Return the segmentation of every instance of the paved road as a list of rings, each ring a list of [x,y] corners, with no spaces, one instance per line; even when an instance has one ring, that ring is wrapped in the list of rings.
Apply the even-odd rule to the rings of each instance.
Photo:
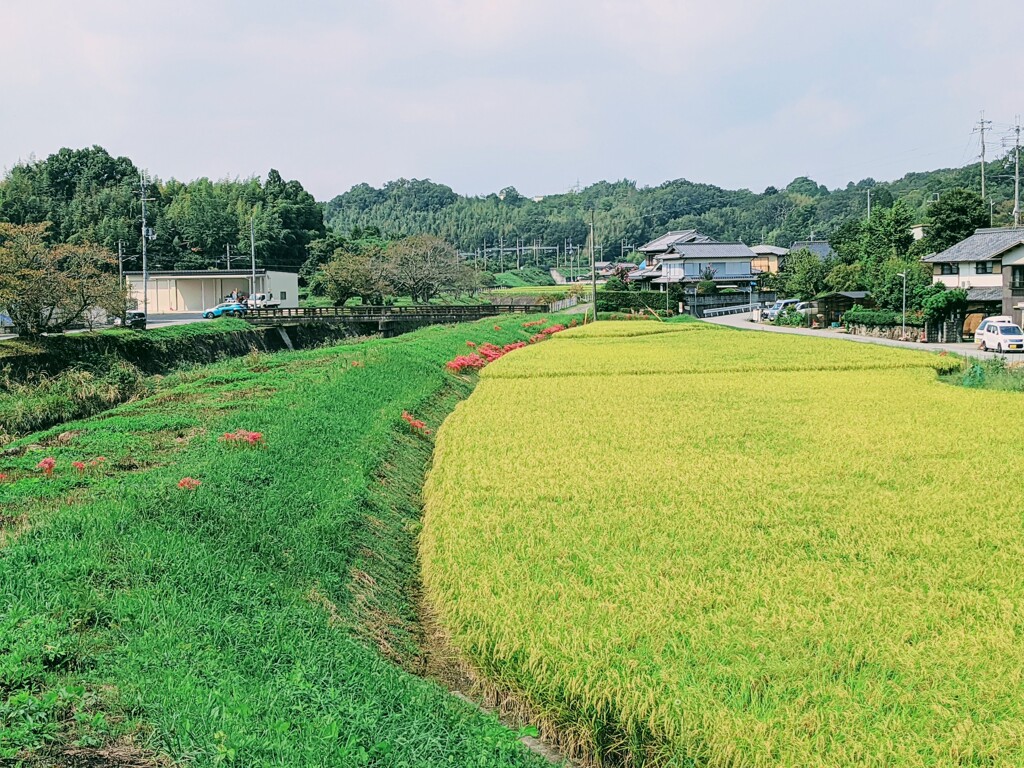
[[[203,321],[201,312],[193,312],[191,313],[179,313],[150,315],[147,326],[149,328],[153,328],[183,324]],[[0,341],[17,338],[17,335],[0,333]],[[77,329],[66,332],[69,334],[73,334],[86,332],[86,329]],[[110,326],[98,326],[95,330],[101,330]]]
[[[745,313],[705,319],[711,323],[746,330],[781,333],[840,339],[857,343],[867,343],[936,352],[946,351],[964,356],[982,359],[989,359],[1000,356],[996,353],[980,351],[973,343],[928,343],[908,342],[849,334],[831,329],[813,329],[784,327],[752,322],[750,314]]]

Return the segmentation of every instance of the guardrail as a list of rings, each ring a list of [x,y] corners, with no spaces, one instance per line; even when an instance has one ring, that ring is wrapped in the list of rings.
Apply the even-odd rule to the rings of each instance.
[[[703,315],[705,318],[710,317],[714,317],[722,315],[737,314],[747,312],[751,312],[762,306],[759,304],[747,304],[743,305],[737,305],[721,308],[704,310]]]

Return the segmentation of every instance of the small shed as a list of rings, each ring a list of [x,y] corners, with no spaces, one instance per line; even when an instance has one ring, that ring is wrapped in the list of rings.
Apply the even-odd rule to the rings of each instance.
[[[824,317],[824,322],[828,325],[841,323],[842,315],[856,304],[866,307],[873,307],[874,303],[868,291],[843,291],[819,295],[815,300],[820,313]]]

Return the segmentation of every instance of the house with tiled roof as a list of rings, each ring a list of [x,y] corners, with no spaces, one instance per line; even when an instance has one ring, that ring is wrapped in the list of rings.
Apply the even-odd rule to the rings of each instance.
[[[638,268],[629,274],[630,281],[639,283],[644,287],[666,289],[667,285],[677,283],[696,283],[710,276],[713,281],[720,284],[748,288],[759,272],[753,268],[753,261],[758,257],[749,247],[740,242],[720,242],[693,230],[670,232],[636,249],[646,257]]]
[[[1012,315],[1019,324],[1024,308],[1024,228],[987,228],[976,230],[973,235],[938,253],[930,254],[921,260],[932,267],[935,280],[949,288],[962,288],[967,291],[969,304],[977,307],[977,311]]]
[[[786,248],[764,244],[761,244],[750,247],[756,257],[753,263],[753,268],[760,272],[765,272],[773,274],[778,273],[784,265],[784,260],[790,251]]]

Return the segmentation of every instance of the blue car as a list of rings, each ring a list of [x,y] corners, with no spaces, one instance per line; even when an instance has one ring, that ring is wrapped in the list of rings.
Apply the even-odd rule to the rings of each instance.
[[[225,316],[242,317],[246,313],[247,309],[244,305],[236,301],[228,301],[220,304],[203,312],[203,317],[208,319]]]

